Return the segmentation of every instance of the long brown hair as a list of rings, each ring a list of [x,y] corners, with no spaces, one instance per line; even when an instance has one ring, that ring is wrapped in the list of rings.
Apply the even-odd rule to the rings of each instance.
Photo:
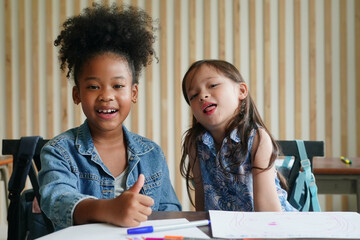
[[[248,142],[252,130],[261,127],[268,133],[271,139],[273,147],[273,151],[267,168],[252,167],[264,170],[269,169],[273,164],[279,152],[279,148],[276,142],[273,138],[263,122],[254,102],[249,93],[248,93],[247,97],[240,102],[237,113],[229,123],[226,129],[225,136],[229,136],[232,131],[236,129],[241,140],[237,145],[234,150],[235,151],[239,149],[243,152],[248,152]],[[193,168],[194,166],[189,159],[192,159],[194,164],[198,160],[196,150],[196,141],[198,137],[203,135],[207,130],[193,116],[192,125],[185,133],[182,149],[182,155],[180,165],[180,173],[186,180],[187,191],[192,205],[195,205],[190,194],[190,190],[194,190],[193,185],[195,179],[193,173]],[[189,68],[182,80],[182,89],[185,100],[190,105],[186,90],[186,83],[190,80],[190,76],[195,76],[195,74],[190,75],[191,72],[196,71],[202,66],[205,65],[212,67],[220,74],[228,78],[237,83],[245,82],[238,70],[231,63],[221,60],[214,60],[202,60],[194,62]],[[282,182],[282,186],[286,188],[285,179],[280,176],[280,181]],[[254,160],[258,147],[258,143],[255,147],[254,154],[251,160]],[[260,139],[261,138],[257,130],[256,133]],[[236,163],[240,164],[241,159]],[[222,170],[227,171],[224,167]]]

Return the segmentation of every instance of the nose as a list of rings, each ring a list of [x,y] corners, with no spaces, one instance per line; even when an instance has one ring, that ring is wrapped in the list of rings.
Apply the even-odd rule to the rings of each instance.
[[[114,99],[114,95],[112,91],[112,88],[111,90],[109,89],[105,89],[100,93],[99,98],[99,100],[105,102],[109,101],[113,101]]]
[[[205,101],[205,98],[206,100],[209,96],[210,95],[206,92],[201,92],[199,97],[199,101],[201,102]]]

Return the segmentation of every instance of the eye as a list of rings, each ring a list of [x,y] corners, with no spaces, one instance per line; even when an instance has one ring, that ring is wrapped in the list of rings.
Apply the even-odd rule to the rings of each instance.
[[[113,88],[119,88],[117,89],[122,88],[124,87],[124,85],[118,84],[117,84],[113,86],[115,87]]]
[[[214,84],[212,84],[211,83],[210,88],[213,88],[219,85],[218,83]]]
[[[195,95],[191,95],[189,98],[189,101],[192,101],[194,99],[199,95],[197,94],[193,94]]]
[[[99,87],[95,85],[91,85],[87,87],[87,89],[96,90],[94,89],[99,89]]]

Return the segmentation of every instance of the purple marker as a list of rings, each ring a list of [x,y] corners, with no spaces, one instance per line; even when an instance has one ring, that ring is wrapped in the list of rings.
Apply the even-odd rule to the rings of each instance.
[[[177,229],[193,227],[209,225],[210,224],[210,220],[198,220],[200,221],[195,221],[183,223],[168,225],[151,226],[147,226],[135,228],[131,228],[127,230],[127,234],[144,234],[148,233],[164,231]]]

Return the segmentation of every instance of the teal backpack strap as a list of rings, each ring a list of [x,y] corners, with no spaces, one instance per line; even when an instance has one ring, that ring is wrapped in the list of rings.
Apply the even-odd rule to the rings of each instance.
[[[311,170],[311,163],[307,156],[304,143],[302,140],[296,140],[301,160],[301,164],[305,178],[305,190],[307,195],[305,203],[303,209],[303,211],[309,211],[310,209],[310,199],[312,205],[313,211],[321,211],[317,196],[317,188],[314,175]]]
[[[300,203],[301,197],[303,194],[304,184],[305,186],[306,181],[306,177],[304,173],[302,172],[300,172],[296,180],[296,183],[292,192],[292,196],[291,203],[296,209],[300,211],[302,210],[302,206]]]
[[[305,147],[303,140],[296,140],[297,145],[301,161],[302,160],[308,159]]]
[[[291,160],[292,158],[292,156],[286,156],[285,155],[284,160],[281,167],[288,168]]]

